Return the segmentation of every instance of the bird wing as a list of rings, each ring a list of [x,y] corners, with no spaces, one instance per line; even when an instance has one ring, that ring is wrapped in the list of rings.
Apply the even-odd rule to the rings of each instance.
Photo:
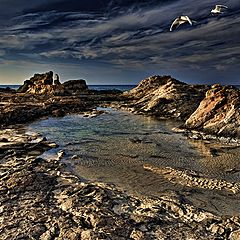
[[[216,9],[221,10],[223,8],[227,9],[228,7],[224,5],[216,5]]]
[[[175,26],[178,25],[179,25],[179,18],[176,18],[173,22],[170,28],[170,31],[172,31]]]
[[[189,25],[193,25],[192,21],[191,20],[188,16],[185,16],[187,21],[191,24]]]

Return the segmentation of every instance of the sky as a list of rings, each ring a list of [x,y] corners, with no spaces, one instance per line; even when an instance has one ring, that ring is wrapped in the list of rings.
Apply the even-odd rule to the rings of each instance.
[[[208,84],[218,83],[225,84],[240,84],[240,0],[234,0],[143,0],[59,0],[0,0],[0,84],[22,84],[25,79],[29,79],[34,73],[40,73],[52,70],[60,75],[61,82],[71,79],[85,79],[88,84],[136,84],[143,79],[151,75],[169,75],[187,83]],[[171,32],[169,30],[173,20],[182,15],[188,15],[194,22],[193,26],[186,24]],[[229,7],[223,14],[215,16],[210,13],[216,4],[222,4]]]

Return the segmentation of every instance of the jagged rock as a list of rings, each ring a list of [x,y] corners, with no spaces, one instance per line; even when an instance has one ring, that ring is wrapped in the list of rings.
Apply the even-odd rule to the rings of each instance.
[[[187,120],[185,124],[185,128],[191,129],[198,130],[209,133],[223,136],[240,137],[240,92],[236,87],[227,86],[213,85],[211,89],[206,92],[206,96],[201,102],[199,106],[193,114]]]
[[[65,95],[70,95],[74,93],[81,93],[87,90],[88,90],[88,88],[85,80],[71,80],[61,84],[59,80],[59,77],[56,73],[53,80],[53,72],[51,71],[43,74],[35,74],[30,80],[26,80],[22,86],[17,90],[20,93],[40,94],[44,94]]]
[[[236,240],[240,239],[240,229],[238,230],[237,230],[231,233],[229,237],[230,240]]]
[[[205,85],[189,85],[185,83],[179,81],[175,79],[170,76],[153,76],[146,79],[142,80],[136,88],[132,89],[129,93],[125,93],[125,97],[126,96],[135,100],[134,103],[127,106],[131,108],[133,107],[135,112],[140,113],[146,113],[161,117],[187,119],[195,110],[198,106],[201,101],[204,97],[204,93],[209,87]]]
[[[59,76],[60,75],[56,74],[54,76],[54,85],[61,85],[59,78]]]
[[[43,74],[34,74],[34,76],[29,79],[31,80],[26,80],[24,83],[17,91],[21,93],[41,94],[42,94],[55,92],[54,91],[56,90],[59,91],[59,85],[58,87],[53,85],[53,72],[51,71]]]

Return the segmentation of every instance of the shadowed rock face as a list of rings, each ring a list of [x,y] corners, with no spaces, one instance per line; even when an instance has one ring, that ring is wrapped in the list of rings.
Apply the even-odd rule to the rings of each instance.
[[[79,91],[79,93],[87,90],[88,88],[86,84],[86,81],[81,79],[82,80],[70,80],[66,82],[63,83],[63,87],[69,91],[71,91],[73,93],[78,93]]]
[[[134,111],[140,113],[146,113],[162,117],[171,118],[178,118],[186,120],[195,110],[198,106],[201,101],[204,97],[205,92],[209,87],[205,85],[189,85],[185,83],[179,81],[175,79],[170,76],[152,76],[140,82],[138,86],[125,95],[127,95],[135,100],[131,107],[133,107]]]
[[[211,89],[207,91],[205,97],[197,109],[190,117],[186,122],[185,126],[190,129],[195,129],[219,135],[236,137],[240,138],[240,91],[236,88],[229,86],[213,85]]]

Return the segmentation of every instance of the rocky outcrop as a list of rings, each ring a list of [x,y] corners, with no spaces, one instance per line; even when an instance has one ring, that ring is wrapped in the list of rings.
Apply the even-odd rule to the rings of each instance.
[[[177,118],[186,120],[195,110],[198,106],[201,101],[204,97],[205,92],[209,87],[205,85],[189,85],[185,83],[179,81],[175,79],[170,76],[152,76],[140,82],[138,86],[125,95],[132,99],[133,103],[128,105],[129,108],[133,108],[133,112],[148,114],[166,118]]]
[[[137,113],[152,115],[162,118],[174,118],[184,120],[185,124],[178,130],[184,129],[191,130],[184,132],[190,135],[194,132],[194,139],[196,136],[196,132],[198,132],[199,138],[207,134],[208,138],[212,135],[230,138],[240,138],[240,90],[231,86],[223,86],[216,84],[212,86],[202,85],[189,85],[179,81],[169,76],[152,76],[140,82],[138,86],[130,91],[124,94],[130,101],[120,106]]]
[[[240,138],[240,92],[237,88],[229,86],[213,85],[211,89],[207,91],[205,97],[201,102],[196,110],[187,120],[185,124],[185,128],[192,130],[197,130],[212,134],[223,136],[228,136]]]
[[[53,82],[53,72],[51,71],[44,74],[34,74],[34,76],[29,79],[31,80],[25,80],[23,85],[17,90],[18,92],[23,93],[40,94],[51,93],[54,91]]]
[[[59,80],[59,76],[55,73],[55,79],[53,79],[53,72],[51,71],[43,74],[35,74],[30,80],[26,80],[24,83],[18,90],[19,93],[41,94],[46,94],[63,95],[80,94],[78,93],[86,92],[88,89],[85,80],[71,80],[61,84]]]

